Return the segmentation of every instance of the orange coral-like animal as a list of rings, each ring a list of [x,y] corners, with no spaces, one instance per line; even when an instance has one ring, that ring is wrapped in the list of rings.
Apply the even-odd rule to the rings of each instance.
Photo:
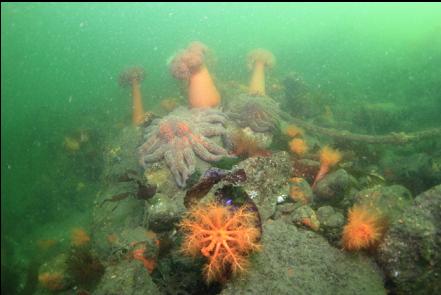
[[[283,133],[290,137],[302,136],[304,132],[303,129],[302,129],[295,125],[288,125],[283,131]]]
[[[194,257],[201,254],[209,259],[204,268],[204,273],[207,283],[214,281],[225,282],[230,274],[235,275],[241,273],[246,270],[248,263],[247,255],[252,251],[261,249],[258,240],[260,237],[260,231],[256,226],[256,214],[250,210],[246,205],[236,210],[230,207],[215,203],[196,207],[189,212],[188,217],[183,220],[180,225],[186,235],[182,247],[183,253]]]
[[[308,146],[304,139],[295,138],[291,140],[289,144],[290,148],[291,151],[296,154],[300,156],[305,154],[308,150]]]
[[[321,149],[320,154],[320,168],[318,174],[317,174],[312,187],[315,187],[316,183],[320,180],[329,172],[330,168],[339,162],[341,161],[342,155],[338,150],[335,150],[327,146],[325,146]]]
[[[371,248],[378,244],[382,237],[385,231],[385,219],[372,209],[365,206],[356,205],[349,210],[348,221],[343,230],[342,243],[344,248],[349,251]]]
[[[42,286],[47,289],[53,291],[57,291],[61,290],[65,287],[64,280],[64,275],[60,273],[56,273],[44,272],[38,276],[38,280],[41,285]]]
[[[72,230],[71,237],[71,245],[79,247],[87,245],[90,241],[91,239],[90,237],[84,229],[80,228],[76,228]]]

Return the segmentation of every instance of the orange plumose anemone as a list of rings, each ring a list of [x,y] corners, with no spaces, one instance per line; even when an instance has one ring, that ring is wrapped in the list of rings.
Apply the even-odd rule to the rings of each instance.
[[[53,291],[59,291],[64,289],[65,287],[65,282],[64,284],[65,277],[63,274],[54,272],[55,273],[49,272],[45,272],[38,275],[38,281],[42,287],[48,290]]]
[[[121,74],[119,78],[119,82],[122,87],[130,87],[132,92],[132,123],[137,126],[142,124],[144,122],[144,118],[145,112],[143,107],[141,89],[141,83],[144,79],[145,75],[144,69],[140,67],[135,67],[124,70]]]
[[[247,60],[248,66],[252,71],[251,78],[249,86],[249,94],[254,95],[266,96],[265,79],[265,72],[266,68],[272,68],[275,63],[275,58],[273,54],[267,50],[259,48],[255,49],[248,53]]]
[[[224,282],[228,279],[229,275],[236,275],[242,273],[247,269],[248,263],[248,255],[253,251],[261,249],[258,241],[260,237],[260,231],[256,225],[257,219],[256,214],[246,206],[236,209],[216,203],[212,203],[205,205],[201,205],[191,209],[186,218],[185,217],[179,225],[184,232],[184,240],[182,246],[182,251],[187,255],[195,257],[200,256],[206,257],[208,261],[204,268],[204,273],[207,284],[213,281]]]
[[[375,247],[384,235],[386,226],[385,219],[377,212],[372,208],[365,206],[356,205],[350,209],[348,215],[348,221],[343,230],[342,241],[343,248],[347,250],[353,251]]]
[[[200,42],[192,42],[186,49],[179,52],[172,60],[170,64],[170,70],[172,74],[176,79],[183,80],[187,82],[188,99],[190,107],[195,108],[215,107],[219,105],[221,100],[220,95],[208,70],[205,63],[205,56],[208,50],[207,46]]]
[[[288,125],[283,131],[283,133],[290,137],[293,137],[302,136],[304,132],[303,129],[300,128],[295,125]]]
[[[315,187],[316,183],[320,180],[329,172],[330,168],[340,162],[342,158],[342,154],[337,150],[333,149],[328,146],[324,146],[320,151],[320,168],[317,174],[313,184],[313,187]]]
[[[72,230],[71,235],[71,242],[72,246],[76,246],[79,247],[87,245],[90,241],[91,239],[90,237],[84,229],[80,228],[76,228]]]
[[[297,138],[295,138],[291,140],[289,144],[290,148],[291,151],[296,154],[300,156],[305,154],[308,150],[308,146],[305,141],[305,140]]]

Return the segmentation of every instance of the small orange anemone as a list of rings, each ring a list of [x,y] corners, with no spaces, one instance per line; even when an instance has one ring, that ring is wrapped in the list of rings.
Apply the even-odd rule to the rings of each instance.
[[[140,67],[134,67],[128,69],[121,73],[119,81],[122,87],[131,87],[132,93],[133,104],[132,109],[133,107],[132,114],[132,123],[135,125],[141,125],[144,121],[144,116],[145,112],[143,108],[142,100],[141,89],[140,85],[143,80],[145,76],[144,70]]]
[[[290,146],[290,150],[294,153],[300,156],[305,154],[308,150],[308,147],[306,143],[303,139],[295,138],[291,140],[289,144]]]
[[[328,146],[325,146],[321,149],[320,154],[320,168],[318,174],[317,174],[313,184],[313,187],[315,187],[316,183],[320,180],[329,172],[330,168],[338,163],[342,158],[342,154],[337,150],[332,149]]]
[[[188,81],[188,97],[190,106],[194,108],[209,107],[215,107],[219,105],[220,101],[220,95],[208,70],[205,63],[205,55],[208,50],[207,46],[200,42],[192,42],[186,49],[178,53],[173,59],[170,64],[170,69],[173,76],[177,79]]]
[[[302,129],[295,125],[288,125],[284,130],[284,134],[288,135],[290,137],[302,136],[304,132],[303,129]]]
[[[251,79],[249,86],[249,94],[254,95],[262,95],[262,96],[266,95],[265,82],[265,68],[269,67],[269,68],[273,67],[275,63],[275,59],[274,55],[270,52],[264,49],[255,49],[250,52],[247,57],[248,66],[252,71]]]
[[[59,291],[65,288],[65,286],[64,279],[65,279],[63,274],[55,272],[54,273],[50,272],[43,272],[45,273],[41,273],[38,277],[38,280],[41,286],[48,290],[53,291]]]
[[[381,239],[385,231],[385,220],[376,212],[372,209],[365,206],[356,205],[350,209],[348,215],[348,221],[343,230],[342,243],[344,248],[351,251],[375,247]]]
[[[180,225],[185,234],[182,246],[182,251],[186,254],[194,257],[200,255],[204,256],[208,259],[208,263],[204,266],[204,274],[207,282],[216,281],[225,282],[230,274],[235,275],[244,272],[248,264],[247,256],[252,251],[260,249],[258,241],[260,237],[260,231],[256,226],[256,214],[245,205],[236,210],[230,207],[215,203],[210,204],[198,206],[192,209]]]
[[[133,250],[132,254],[134,259],[143,262],[143,264],[146,270],[150,273],[152,273],[156,266],[156,258],[154,257],[147,257],[147,255],[146,246],[142,244],[134,250]]]
[[[90,237],[83,228],[76,228],[72,230],[71,237],[71,245],[79,247],[87,245],[90,241]]]

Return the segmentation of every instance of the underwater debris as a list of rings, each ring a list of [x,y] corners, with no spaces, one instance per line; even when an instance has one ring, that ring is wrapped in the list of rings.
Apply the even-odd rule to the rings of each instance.
[[[227,183],[231,183],[235,184],[240,183],[246,181],[247,177],[245,171],[242,169],[238,169],[231,171],[229,171],[213,167],[208,169],[197,184],[190,188],[186,193],[184,200],[184,204],[187,209],[194,205],[208,193],[214,185],[222,180],[226,181]]]
[[[180,107],[162,119],[153,121],[146,131],[146,142],[139,147],[140,161],[143,166],[149,163],[158,161],[164,158],[166,163],[173,175],[179,188],[185,187],[186,182],[189,177],[195,170],[196,161],[195,154],[203,160],[209,162],[217,161],[229,155],[226,150],[207,137],[225,135],[225,129],[223,125],[226,121],[226,117],[220,110],[212,109],[194,109],[190,110]]]
[[[194,257],[202,255],[206,257],[208,261],[204,268],[204,275],[208,284],[213,281],[224,282],[231,276],[237,275],[244,272],[248,265],[248,255],[253,251],[260,250],[260,244],[256,242],[260,235],[260,231],[256,226],[256,217],[255,213],[249,210],[247,206],[243,206],[235,210],[231,210],[231,206],[226,206],[216,203],[194,207],[189,213],[187,217],[181,221],[180,226],[184,233],[184,239],[182,247],[182,251],[187,255]]]
[[[280,110],[278,104],[272,99],[265,96],[260,96],[240,95],[228,104],[228,116],[236,122],[241,128],[249,127],[256,132],[265,132],[274,130],[278,127],[280,119]]]
[[[317,133],[328,136],[334,139],[349,142],[359,142],[373,144],[390,144],[399,145],[412,143],[427,139],[441,137],[441,128],[435,128],[414,132],[407,132],[392,133],[385,135],[370,135],[353,133],[346,130],[339,130],[337,129],[320,127],[297,118],[289,117],[288,120],[313,133]],[[284,118],[287,114],[283,114]]]
[[[141,90],[140,84],[144,80],[145,76],[145,71],[140,67],[133,67],[123,71],[120,75],[119,80],[119,84],[123,87],[131,87],[133,103],[132,122],[134,125],[139,126],[145,122],[144,116],[145,112],[143,108]]]
[[[219,105],[220,101],[220,95],[208,70],[205,63],[205,56],[208,50],[207,46],[200,42],[191,42],[188,47],[177,54],[170,63],[170,71],[175,78],[186,81],[188,86],[188,95],[189,105],[193,108],[198,108],[215,107]]]
[[[267,50],[259,48],[255,49],[248,53],[247,58],[247,63],[249,68],[252,72],[251,78],[248,91],[250,95],[266,96],[265,77],[265,68],[272,68],[275,64],[275,58],[273,54]]]
[[[363,206],[355,205],[349,210],[347,223],[343,229],[342,242],[344,249],[351,251],[365,249],[375,247],[380,241],[384,234],[386,229],[385,220],[375,209],[367,206]]]

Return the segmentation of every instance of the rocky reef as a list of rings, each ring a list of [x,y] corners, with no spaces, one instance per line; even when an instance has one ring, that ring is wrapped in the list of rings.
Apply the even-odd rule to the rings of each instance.
[[[383,283],[381,272],[375,264],[365,256],[348,254],[340,251],[329,245],[325,239],[316,233],[299,229],[293,225],[287,224],[280,220],[267,222],[264,226],[262,243],[264,247],[262,252],[254,256],[249,272],[246,276],[227,284],[221,294],[351,294],[386,294]]]
[[[405,210],[391,225],[389,230],[386,235],[383,242],[379,247],[377,255],[379,262],[384,269],[391,281],[391,286],[396,289],[398,294],[436,294],[441,288],[441,251],[441,185],[437,185],[431,189],[421,194],[416,197],[413,205]]]

